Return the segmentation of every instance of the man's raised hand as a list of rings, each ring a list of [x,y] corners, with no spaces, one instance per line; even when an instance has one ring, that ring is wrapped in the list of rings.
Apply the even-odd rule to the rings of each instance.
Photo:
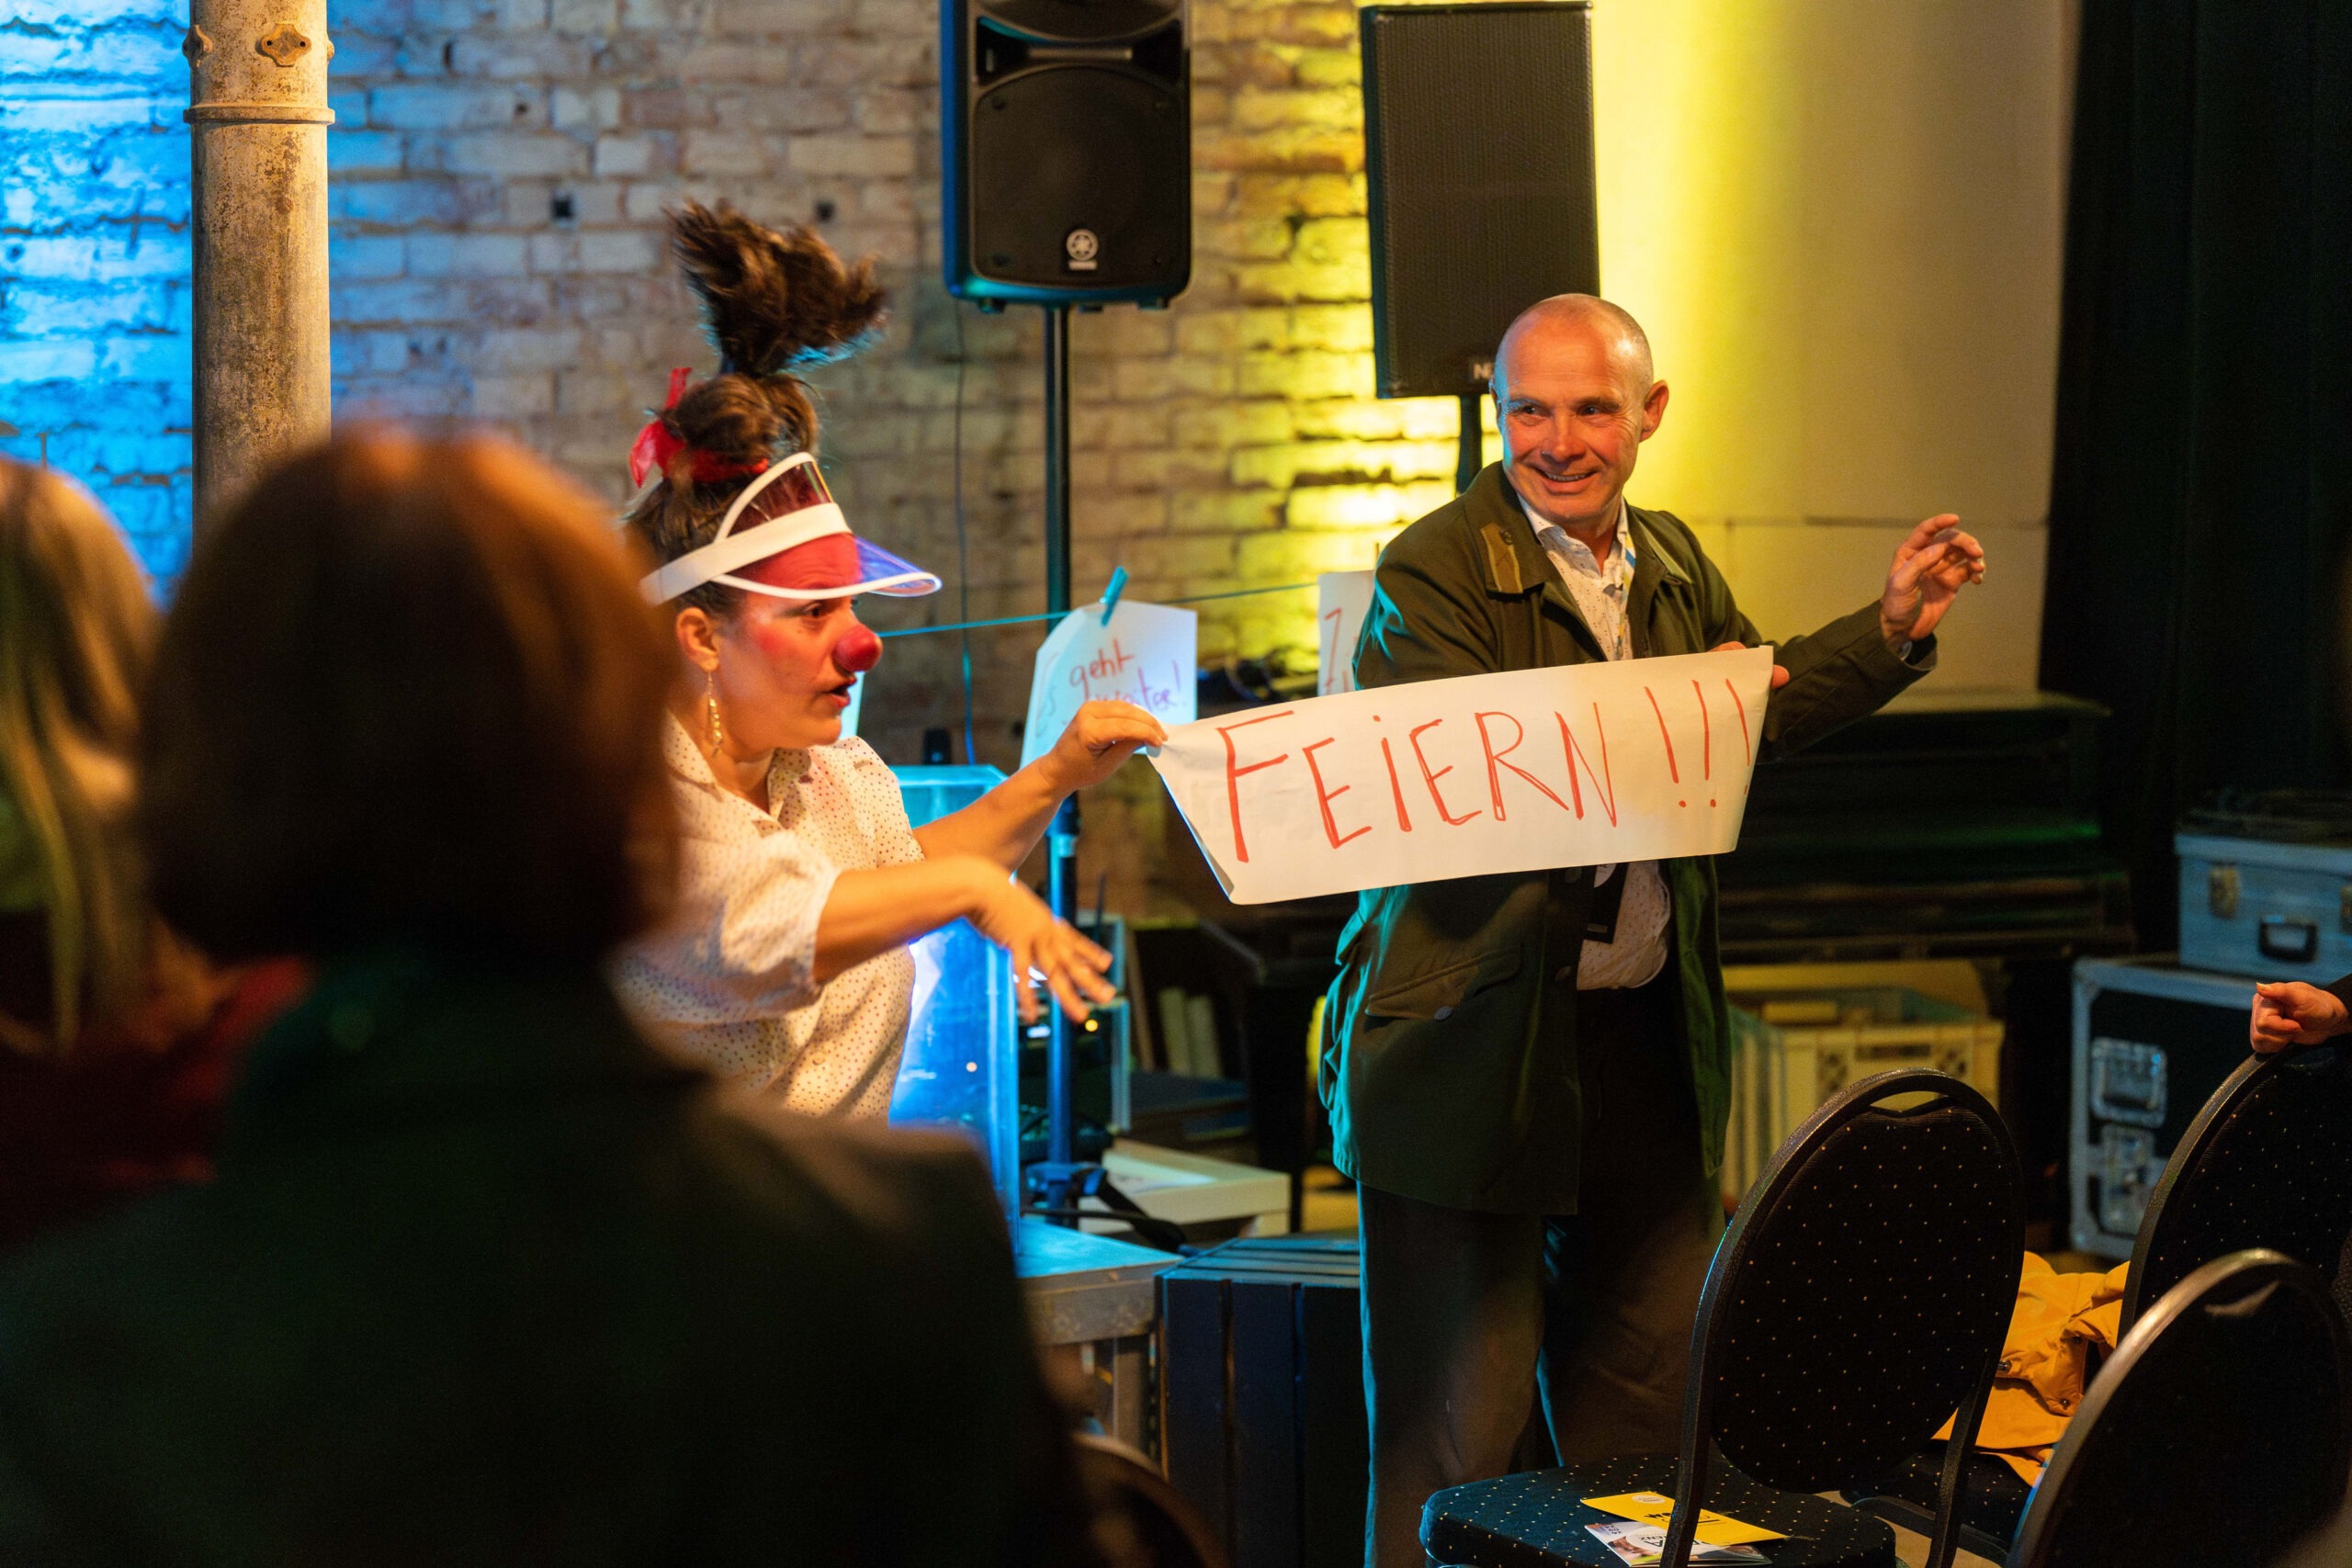
[[[1899,650],[1904,643],[1920,641],[1931,635],[1963,585],[1984,580],[1984,552],[1977,540],[1957,527],[1958,515],[1945,513],[1917,525],[1895,552],[1879,608],[1882,635],[1890,649]]]

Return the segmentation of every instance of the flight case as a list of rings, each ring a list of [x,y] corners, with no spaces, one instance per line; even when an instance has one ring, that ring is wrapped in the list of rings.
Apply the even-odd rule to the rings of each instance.
[[[2077,1249],[2120,1260],[2129,1258],[2151,1191],[2183,1132],[2225,1077],[2246,1059],[2253,978],[2183,968],[2169,955],[2118,960],[2081,960],[2075,964],[2070,1182],[2072,1241]]]

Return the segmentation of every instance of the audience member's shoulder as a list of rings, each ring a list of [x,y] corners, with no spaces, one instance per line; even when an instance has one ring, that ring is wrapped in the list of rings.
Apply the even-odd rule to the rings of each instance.
[[[0,1382],[7,1380],[25,1361],[43,1359],[43,1348],[143,1321],[166,1317],[174,1311],[177,1283],[215,1271],[215,1201],[207,1187],[187,1185],[122,1201],[0,1253]]]
[[[727,1144],[744,1179],[798,1209],[846,1224],[876,1237],[921,1235],[949,1229],[1002,1248],[1004,1231],[986,1168],[969,1144],[950,1134],[800,1115],[750,1091],[714,1087],[705,1109],[712,1136]]]

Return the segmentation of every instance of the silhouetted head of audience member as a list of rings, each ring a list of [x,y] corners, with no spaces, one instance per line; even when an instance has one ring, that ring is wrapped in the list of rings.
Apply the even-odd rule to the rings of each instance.
[[[324,957],[384,944],[424,944],[530,964],[585,965],[660,917],[671,893],[676,847],[658,738],[674,661],[635,583],[641,570],[586,496],[540,461],[492,437],[430,440],[380,427],[350,432],[279,467],[206,529],[159,647],[142,740],[140,820],[157,908],[217,959],[289,953]]]
[[[145,679],[158,617],[144,577],[112,521],[84,490],[53,471],[0,457],[0,912],[24,943],[2,964],[0,1043],[28,1055],[67,1052],[91,1020],[119,1018],[143,1000],[147,987],[152,931],[128,835],[139,687]]]

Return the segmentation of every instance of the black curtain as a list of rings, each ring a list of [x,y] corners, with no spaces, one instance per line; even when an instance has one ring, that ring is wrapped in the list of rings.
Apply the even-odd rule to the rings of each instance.
[[[2352,2],[2336,0],[2086,0],[2083,8],[2068,216],[2041,684],[2109,705],[2102,783],[2109,840],[2130,863],[2143,946],[2174,945],[2177,874],[2170,843],[2177,813],[2218,788],[2336,785],[2346,782],[2346,555],[2352,509]]]

